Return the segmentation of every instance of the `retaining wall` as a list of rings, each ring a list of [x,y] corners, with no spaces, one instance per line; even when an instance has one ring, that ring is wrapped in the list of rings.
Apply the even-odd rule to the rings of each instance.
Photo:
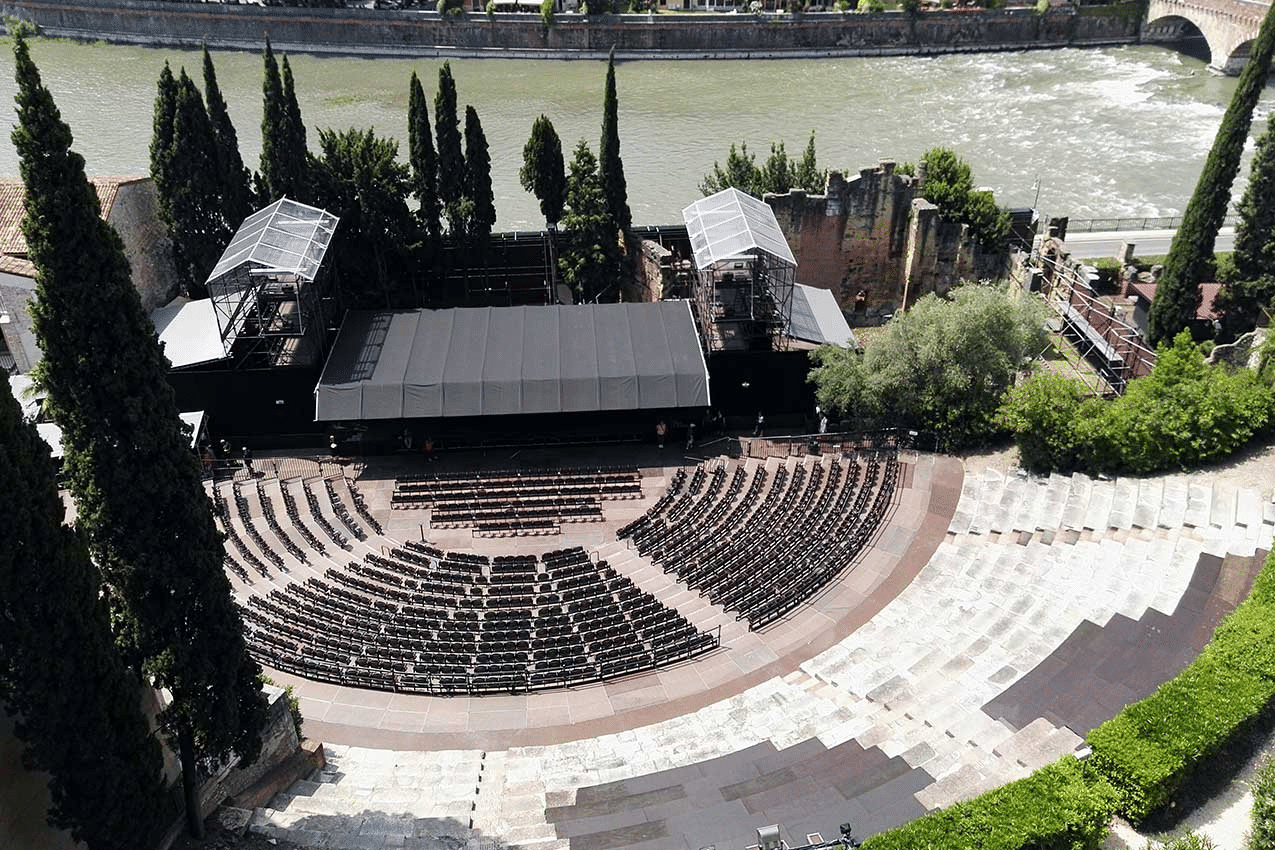
[[[595,58],[614,48],[619,58],[752,58],[845,55],[922,55],[1137,42],[1141,8],[1136,2],[1113,7],[1059,7],[1041,15],[1030,9],[929,11],[913,16],[904,13],[708,14],[619,15],[593,18],[563,13],[548,27],[537,14],[487,14],[471,12],[458,16],[441,16],[436,12],[357,9],[320,9],[125,0],[0,0],[0,13],[33,22],[51,36],[153,45],[259,49],[267,32],[277,50],[323,54],[420,57],[425,56],[551,58]]]

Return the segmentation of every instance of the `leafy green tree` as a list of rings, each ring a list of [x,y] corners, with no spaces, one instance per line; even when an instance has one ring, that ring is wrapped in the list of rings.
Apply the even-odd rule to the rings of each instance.
[[[419,294],[409,290],[413,278],[407,248],[418,239],[417,224],[405,200],[411,183],[411,169],[397,160],[398,142],[376,137],[373,130],[351,129],[344,131],[320,130],[322,201],[326,208],[339,213],[340,223],[333,252],[336,264],[335,275],[349,306],[365,308],[401,308],[420,304]]]
[[[826,188],[825,173],[818,168],[816,154],[815,135],[812,130],[806,147],[800,160],[796,164],[793,175],[793,185],[811,194],[823,194]]]
[[[296,200],[313,201],[308,181],[309,161],[305,127],[296,98],[292,74],[286,55],[282,61],[281,73],[267,36],[264,57],[262,147],[260,163],[261,186],[264,193],[263,202],[269,203],[286,196]]]
[[[1233,336],[1251,329],[1260,317],[1261,310],[1270,306],[1275,298],[1275,113],[1271,114],[1266,130],[1258,141],[1251,168],[1249,183],[1239,205],[1240,220],[1236,228],[1234,251],[1231,257],[1232,266],[1215,304],[1221,314],[1226,336]]]
[[[265,715],[259,667],[246,653],[241,620],[222,567],[224,551],[201,480],[201,471],[166,378],[167,362],[132,282],[119,235],[101,219],[97,196],[85,177],[83,158],[71,150],[72,137],[29,55],[24,39],[15,40],[18,123],[12,134],[26,191],[22,227],[37,274],[32,324],[44,355],[35,373],[47,391],[50,413],[62,430],[66,472],[77,507],[77,526],[87,535],[94,559],[103,573],[117,643],[126,661],[171,694],[171,702],[159,717],[162,729],[176,741],[182,764],[188,824],[193,834],[203,833],[196,797],[199,764],[223,761],[232,750],[245,763],[257,757]]]
[[[1193,320],[1201,299],[1200,284],[1207,277],[1212,265],[1215,241],[1230,202],[1232,186],[1249,132],[1253,110],[1265,88],[1275,47],[1275,5],[1267,11],[1218,132],[1192,196],[1172,241],[1148,316],[1148,336],[1152,344],[1169,341]]]
[[[469,206],[465,232],[471,246],[481,254],[485,253],[496,217],[490,167],[491,163],[488,145],[480,120],[474,107],[467,105],[465,115],[464,193]]]
[[[438,194],[442,208],[447,218],[449,232],[454,236],[460,236],[464,233],[465,211],[461,208],[464,195],[464,165],[461,136],[457,108],[457,99],[455,83],[449,63],[444,63],[439,72],[439,84],[435,99],[435,139],[438,157]]]
[[[612,47],[608,60],[605,88],[602,134],[598,157],[600,174],[603,184],[608,213],[615,227],[626,231],[631,225],[631,214],[627,200],[627,186],[620,151],[620,141],[618,129],[618,102],[615,77],[614,52]]]
[[[77,532],[64,524],[64,507],[57,488],[54,462],[33,424],[23,422],[20,408],[4,381],[0,385],[0,515],[4,516],[5,540],[0,549],[0,703],[20,718],[15,731],[25,746],[24,767],[51,773],[49,824],[67,829],[92,850],[130,850],[153,839],[160,822],[164,791],[161,754],[140,710],[141,683],[125,668],[112,642],[108,613],[100,598],[101,578]]]
[[[173,135],[177,98],[177,82],[168,63],[165,62],[158,81],[153,121],[153,133],[150,148],[151,175],[154,182],[161,209],[168,190],[168,168],[173,149]]]
[[[538,199],[541,211],[548,225],[555,225],[562,217],[565,203],[566,185],[565,167],[560,139],[550,119],[542,114],[534,121],[531,134],[523,150],[523,163],[520,173],[521,186]]]
[[[971,167],[951,149],[933,147],[922,157],[926,168],[926,177],[921,189],[924,198],[939,207],[940,214],[946,219],[968,225],[972,237],[986,249],[995,248],[1003,243],[1008,234],[1010,223],[1008,212],[997,206],[991,192],[984,190],[975,190]]]
[[[761,178],[765,187],[765,191],[781,194],[789,192],[793,187],[795,180],[793,166],[786,153],[783,141],[776,143],[772,143],[770,155],[762,167]]]
[[[816,350],[811,375],[820,404],[829,411],[878,417],[900,426],[936,432],[943,443],[952,448],[974,445],[998,431],[995,415],[1004,394],[1029,367],[1032,358],[1044,348],[1046,333],[1039,305],[1026,299],[1016,300],[989,287],[968,284],[955,288],[949,301],[930,294],[885,326],[885,332],[868,346],[862,356],[826,346]]]
[[[761,170],[756,166],[755,155],[749,153],[747,143],[743,142],[738,149],[732,142],[724,169],[715,161],[712,173],[706,175],[699,188],[706,197],[727,188],[734,188],[759,198],[764,193],[761,184]]]
[[[438,189],[438,164],[434,146],[427,101],[418,76],[413,71],[409,86],[409,159],[412,171],[412,192],[419,202],[419,216],[423,227],[431,243],[436,243],[441,234],[441,213]]]
[[[618,279],[619,252],[616,232],[607,210],[605,194],[596,159],[582,139],[575,150],[567,181],[567,210],[562,220],[564,246],[559,256],[559,269],[565,282],[582,302],[596,301],[613,288]]]
[[[1035,376],[1008,393],[1000,414],[1000,421],[1014,433],[1024,466],[1040,471],[1146,474],[1189,469],[1233,453],[1270,424],[1275,413],[1275,393],[1253,370],[1208,365],[1187,331],[1180,332],[1171,345],[1161,345],[1153,372],[1130,382],[1125,395],[1110,401],[1093,397],[1071,380]]]
[[[204,95],[215,141],[220,189],[219,200],[222,215],[229,225],[231,236],[245,218],[253,212],[255,205],[250,182],[250,175],[242,160],[236,131],[229,115],[228,108],[217,81],[214,63],[205,45],[203,51],[203,67]]]
[[[194,298],[206,297],[206,280],[234,232],[222,208],[220,168],[213,128],[199,92],[183,68],[177,82],[177,100],[173,124],[172,145],[162,192],[158,196],[161,215],[167,224],[172,241],[175,265],[184,292]]]

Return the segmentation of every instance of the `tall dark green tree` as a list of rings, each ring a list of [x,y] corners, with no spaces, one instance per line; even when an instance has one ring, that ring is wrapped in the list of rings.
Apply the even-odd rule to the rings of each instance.
[[[574,292],[580,302],[597,301],[612,293],[618,279],[619,248],[617,231],[609,214],[597,161],[585,142],[581,139],[574,153],[567,182],[567,211],[562,219],[563,245],[557,264],[565,282]]]
[[[204,95],[215,142],[220,189],[219,198],[223,218],[229,223],[231,235],[248,215],[253,212],[255,204],[250,185],[250,175],[242,160],[236,131],[229,115],[227,105],[220,90],[213,61],[205,45],[203,51],[203,67]]]
[[[464,190],[467,206],[466,236],[474,250],[481,254],[485,253],[496,218],[491,176],[491,163],[488,144],[478,115],[474,107],[467,105],[465,115],[465,173]]]
[[[158,193],[160,212],[168,226],[173,245],[174,260],[183,291],[194,298],[206,296],[205,282],[233,234],[222,208],[220,168],[213,128],[199,92],[183,68],[177,82],[177,101],[174,117],[171,149],[164,184]]]
[[[1212,272],[1215,241],[1230,202],[1232,184],[1238,171],[1244,146],[1248,137],[1253,111],[1265,87],[1275,49],[1275,5],[1266,13],[1230,103],[1221,123],[1198,182],[1171,244],[1148,317],[1148,336],[1152,345],[1170,341],[1193,320],[1201,299],[1200,285]]]
[[[15,40],[18,123],[12,135],[25,188],[23,231],[37,276],[32,324],[44,355],[36,373],[48,393],[49,410],[63,433],[64,465],[77,506],[77,526],[86,533],[94,559],[103,573],[117,643],[126,661],[171,694],[171,702],[158,718],[163,729],[176,742],[182,765],[188,824],[193,833],[202,834],[197,801],[198,765],[227,759],[232,752],[248,763],[257,756],[265,714],[259,667],[246,653],[241,620],[222,567],[224,551],[201,481],[201,471],[166,377],[167,362],[134,286],[119,235],[101,219],[97,196],[85,177],[83,158],[71,150],[72,137],[31,59],[24,39]]]
[[[398,308],[418,305],[419,297],[410,288],[413,277],[408,262],[408,247],[418,240],[417,224],[406,203],[410,180],[410,168],[397,160],[398,142],[376,137],[372,129],[339,131],[320,131],[321,164],[324,207],[338,214],[341,220],[332,253],[336,264],[336,275],[348,307]]]
[[[618,127],[618,102],[615,77],[614,52],[613,47],[609,56],[605,87],[602,132],[598,161],[609,216],[617,229],[626,230],[631,226],[631,214],[627,200],[627,186],[620,151],[620,141]]]
[[[23,422],[20,408],[4,381],[0,383],[0,514],[5,521],[4,545],[0,547],[0,703],[20,717],[15,729],[24,746],[24,766],[51,773],[49,824],[67,829],[92,850],[130,850],[155,838],[164,792],[161,754],[140,710],[141,682],[125,668],[113,645],[107,610],[100,599],[101,578],[77,532],[66,526],[50,452],[32,424]]]
[[[555,225],[562,217],[565,203],[566,177],[561,141],[550,119],[542,114],[534,121],[531,134],[523,150],[523,164],[520,170],[520,180],[522,187],[538,199],[541,211],[548,225]]]
[[[261,188],[265,196],[260,201],[270,203],[284,196],[307,202],[314,200],[308,179],[309,161],[305,127],[296,98],[292,73],[287,57],[283,57],[281,72],[267,37],[264,58],[262,144],[260,163]]]
[[[825,174],[818,168],[815,141],[815,134],[812,130],[806,147],[800,160],[796,163],[793,176],[793,182],[794,186],[812,194],[821,194],[826,190]]]
[[[412,192],[419,202],[419,218],[424,229],[431,242],[436,243],[441,233],[441,214],[438,187],[438,168],[427,102],[419,77],[413,71],[409,86],[408,134],[409,142],[409,157],[412,173]]]
[[[1221,313],[1226,335],[1230,336],[1247,331],[1255,325],[1263,308],[1269,308],[1275,298],[1275,113],[1271,113],[1266,130],[1258,142],[1251,168],[1249,182],[1239,205],[1240,218],[1236,228],[1232,265],[1216,303]]]
[[[172,154],[173,128],[175,118],[177,98],[177,83],[169,65],[166,61],[159,77],[153,120],[153,134],[150,149],[151,173],[161,205],[167,191],[168,167]]]
[[[455,237],[463,236],[465,224],[465,212],[462,208],[464,193],[464,165],[461,134],[457,109],[457,97],[455,83],[449,62],[440,67],[438,88],[435,98],[435,137],[438,159],[438,197],[448,221],[449,232]]]

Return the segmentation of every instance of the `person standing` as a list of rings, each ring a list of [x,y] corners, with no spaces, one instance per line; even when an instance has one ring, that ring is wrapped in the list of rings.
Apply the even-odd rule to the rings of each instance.
[[[662,419],[657,422],[656,429],[657,445],[659,449],[663,449],[668,430],[666,422]]]
[[[685,452],[689,452],[693,449],[695,441],[695,424],[691,422],[688,426],[685,448]]]
[[[253,465],[251,451],[247,446],[243,446],[242,451],[242,458],[245,469],[249,477],[255,477],[255,471]]]
[[[758,411],[755,428],[753,433],[753,437],[761,437],[764,433],[764,412]]]

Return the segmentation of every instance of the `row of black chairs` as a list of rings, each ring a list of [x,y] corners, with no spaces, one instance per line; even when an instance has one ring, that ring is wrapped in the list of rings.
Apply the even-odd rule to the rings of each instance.
[[[248,536],[257,546],[260,552],[273,564],[280,569],[284,566],[284,559],[263,538],[253,522],[248,502],[237,484],[232,484],[234,501],[239,518]]]
[[[311,548],[322,556],[327,557],[327,548],[302,520],[301,514],[295,498],[285,483],[280,481],[282,495],[286,512],[292,528],[296,530]]]
[[[377,535],[383,534],[383,529],[380,523],[370,511],[362,494],[351,480],[347,478],[346,483],[352,499],[356,513],[360,516],[366,525]]]
[[[240,562],[248,564],[264,578],[269,578],[270,573],[267,567],[243,540],[230,520],[229,510],[218,488],[215,485],[212,489],[214,504],[214,513],[220,520],[222,529],[235,550],[240,554],[237,560],[227,552],[225,558],[234,564],[233,572],[246,581],[250,581],[248,574]]]
[[[303,563],[309,563],[308,554],[298,546],[284,530],[276,517],[272,500],[256,479],[253,479],[262,506],[264,518],[276,537],[294,558]]]
[[[366,540],[368,535],[352,515],[339,495],[331,479],[324,477],[323,482],[328,498],[333,511],[344,526],[357,540],[362,541]]]
[[[250,648],[264,663],[305,676],[360,687],[445,694],[530,690],[590,682],[679,661],[717,647],[717,637],[701,631],[603,562],[593,563],[582,549],[557,550],[539,558],[515,555],[495,560],[440,551],[423,543],[394,551],[412,555],[418,562],[375,556],[249,600],[245,616]],[[507,590],[524,584],[534,596],[518,606],[506,606]],[[461,603],[474,598],[484,603],[475,609]]]
[[[308,484],[301,482],[309,509],[314,520],[334,544],[342,549],[349,550],[351,546],[347,538],[333,526],[329,520],[322,514],[320,504],[316,495]]]

